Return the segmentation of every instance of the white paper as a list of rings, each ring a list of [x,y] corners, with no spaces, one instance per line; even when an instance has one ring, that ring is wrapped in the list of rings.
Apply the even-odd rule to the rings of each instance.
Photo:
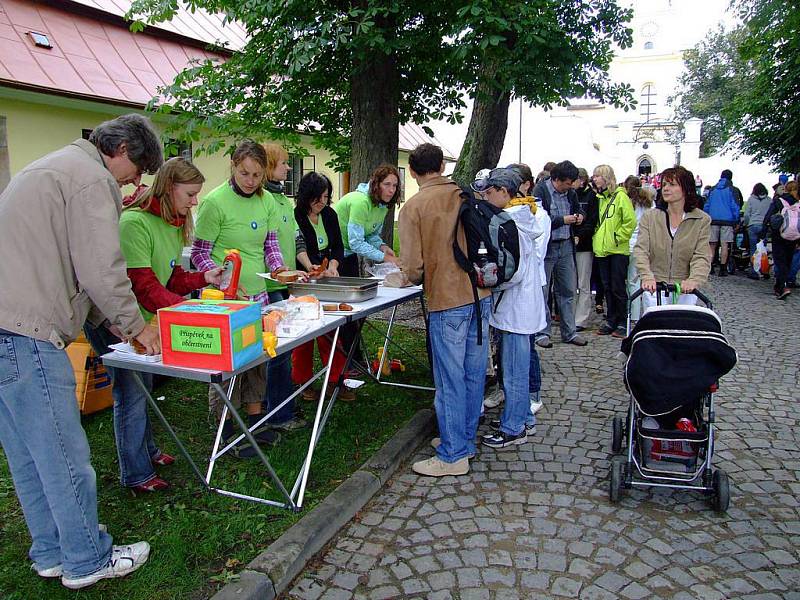
[[[156,363],[162,361],[162,354],[150,355],[138,354],[129,343],[123,342],[115,344],[109,346],[111,349],[123,355],[126,360],[134,360],[146,363]]]

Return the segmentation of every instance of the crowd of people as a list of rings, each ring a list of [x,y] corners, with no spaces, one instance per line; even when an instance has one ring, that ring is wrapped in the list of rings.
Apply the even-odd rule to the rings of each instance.
[[[513,223],[519,252],[514,274],[497,289],[475,286],[473,274],[457,262],[453,247],[466,245],[465,230],[457,225],[466,193],[445,175],[442,149],[423,143],[409,154],[409,171],[420,187],[399,213],[400,258],[382,238],[383,219],[400,196],[400,173],[395,166],[381,165],[356,189],[332,205],[332,182],[314,171],[300,179],[294,202],[284,192],[290,157],[282,146],[243,140],[232,153],[229,178],[199,199],[205,179],[201,171],[183,157],[164,161],[159,137],[146,117],[125,115],[97,126],[88,140],[79,140],[38,160],[18,172],[0,196],[0,277],[15,284],[0,287],[0,437],[32,540],[29,554],[34,572],[74,589],[132,572],[149,558],[148,542],[117,546],[98,519],[96,479],[75,399],[75,378],[64,348],[83,331],[99,354],[120,340],[138,342],[149,355],[161,352],[155,314],[196,290],[221,283],[225,253],[235,247],[242,258],[240,297],[267,305],[288,298],[286,286],[257,274],[295,269],[314,270],[326,264],[325,275],[359,276],[362,259],[396,264],[400,270],[399,284],[424,284],[439,436],[431,441],[437,454],[412,466],[417,473],[434,477],[466,474],[476,453],[476,434],[483,412],[490,339],[495,339],[504,403],[501,416],[479,442],[493,449],[526,442],[535,432],[537,411],[542,407],[539,348],[552,348],[552,321],[557,320],[562,343],[585,347],[593,309],[605,314],[596,334],[625,337],[628,295],[642,288],[644,308],[656,302],[656,282],[680,284],[680,302],[693,302],[691,292],[706,283],[718,244],[722,263],[739,215],[728,172],[703,202],[694,175],[679,165],[659,174],[655,187],[632,175],[620,184],[610,165],[597,165],[591,174],[568,161],[547,164],[535,179],[529,166],[519,163],[478,173],[467,196]],[[242,406],[259,444],[277,444],[282,433],[307,426],[292,397],[294,389],[312,379],[315,342],[324,361],[334,352],[331,375],[340,385],[345,378],[346,355],[358,342],[357,328],[350,326],[336,347],[323,336],[242,375],[231,400]],[[157,492],[170,486],[155,470],[175,462],[155,442],[146,409],[146,391],[153,382],[113,368],[114,427],[122,485],[141,492]],[[744,210],[744,226],[752,239],[762,240],[788,208],[797,204],[797,183],[787,181],[771,202],[758,185]],[[796,243],[772,234],[777,290],[784,298]],[[234,451],[241,459],[256,456],[256,450],[241,440]],[[190,244],[194,272],[180,268],[183,248]],[[221,400],[211,389],[208,407],[221,419]],[[225,441],[236,436],[229,418],[221,425]],[[308,385],[301,397],[314,401],[320,392]],[[354,401],[356,391],[343,387],[339,398]],[[134,184],[137,191],[123,199],[120,188]],[[144,172],[155,175],[151,186],[140,185]]]

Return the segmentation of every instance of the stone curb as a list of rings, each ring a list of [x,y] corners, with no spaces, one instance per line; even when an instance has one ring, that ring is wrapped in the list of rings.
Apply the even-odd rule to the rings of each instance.
[[[366,462],[310,512],[291,527],[250,563],[239,575],[238,580],[227,584],[213,596],[211,600],[271,600],[284,591],[305,566],[307,562],[325,546],[363,507],[388,480],[395,471],[432,432],[436,423],[434,410],[424,409],[417,412],[405,427],[400,430]]]

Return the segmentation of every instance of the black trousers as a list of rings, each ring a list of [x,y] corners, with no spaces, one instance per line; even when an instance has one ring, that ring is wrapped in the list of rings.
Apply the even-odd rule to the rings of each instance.
[[[614,329],[625,326],[627,314],[627,289],[626,282],[629,260],[629,255],[612,254],[605,257],[598,257],[597,262],[605,293],[608,325]]]
[[[340,276],[347,277],[361,277],[358,255],[354,254],[344,258],[338,269]],[[354,324],[350,324],[342,327],[340,334],[344,351],[347,352],[354,344],[358,344],[358,339],[357,334],[358,330],[358,326]],[[361,361],[361,352],[360,345],[357,345],[353,353],[354,360]]]
[[[783,239],[779,234],[772,233],[772,255],[775,269],[774,270],[775,277],[774,288],[777,293],[781,293],[786,286],[786,282],[791,269],[791,264],[794,252],[797,245],[796,241],[788,241]]]

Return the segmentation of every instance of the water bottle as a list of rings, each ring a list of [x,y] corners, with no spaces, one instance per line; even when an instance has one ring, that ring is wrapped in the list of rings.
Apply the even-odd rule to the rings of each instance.
[[[477,286],[482,288],[497,286],[497,265],[490,261],[487,248],[482,240],[477,251],[478,257],[478,261],[475,265],[477,276]]]

